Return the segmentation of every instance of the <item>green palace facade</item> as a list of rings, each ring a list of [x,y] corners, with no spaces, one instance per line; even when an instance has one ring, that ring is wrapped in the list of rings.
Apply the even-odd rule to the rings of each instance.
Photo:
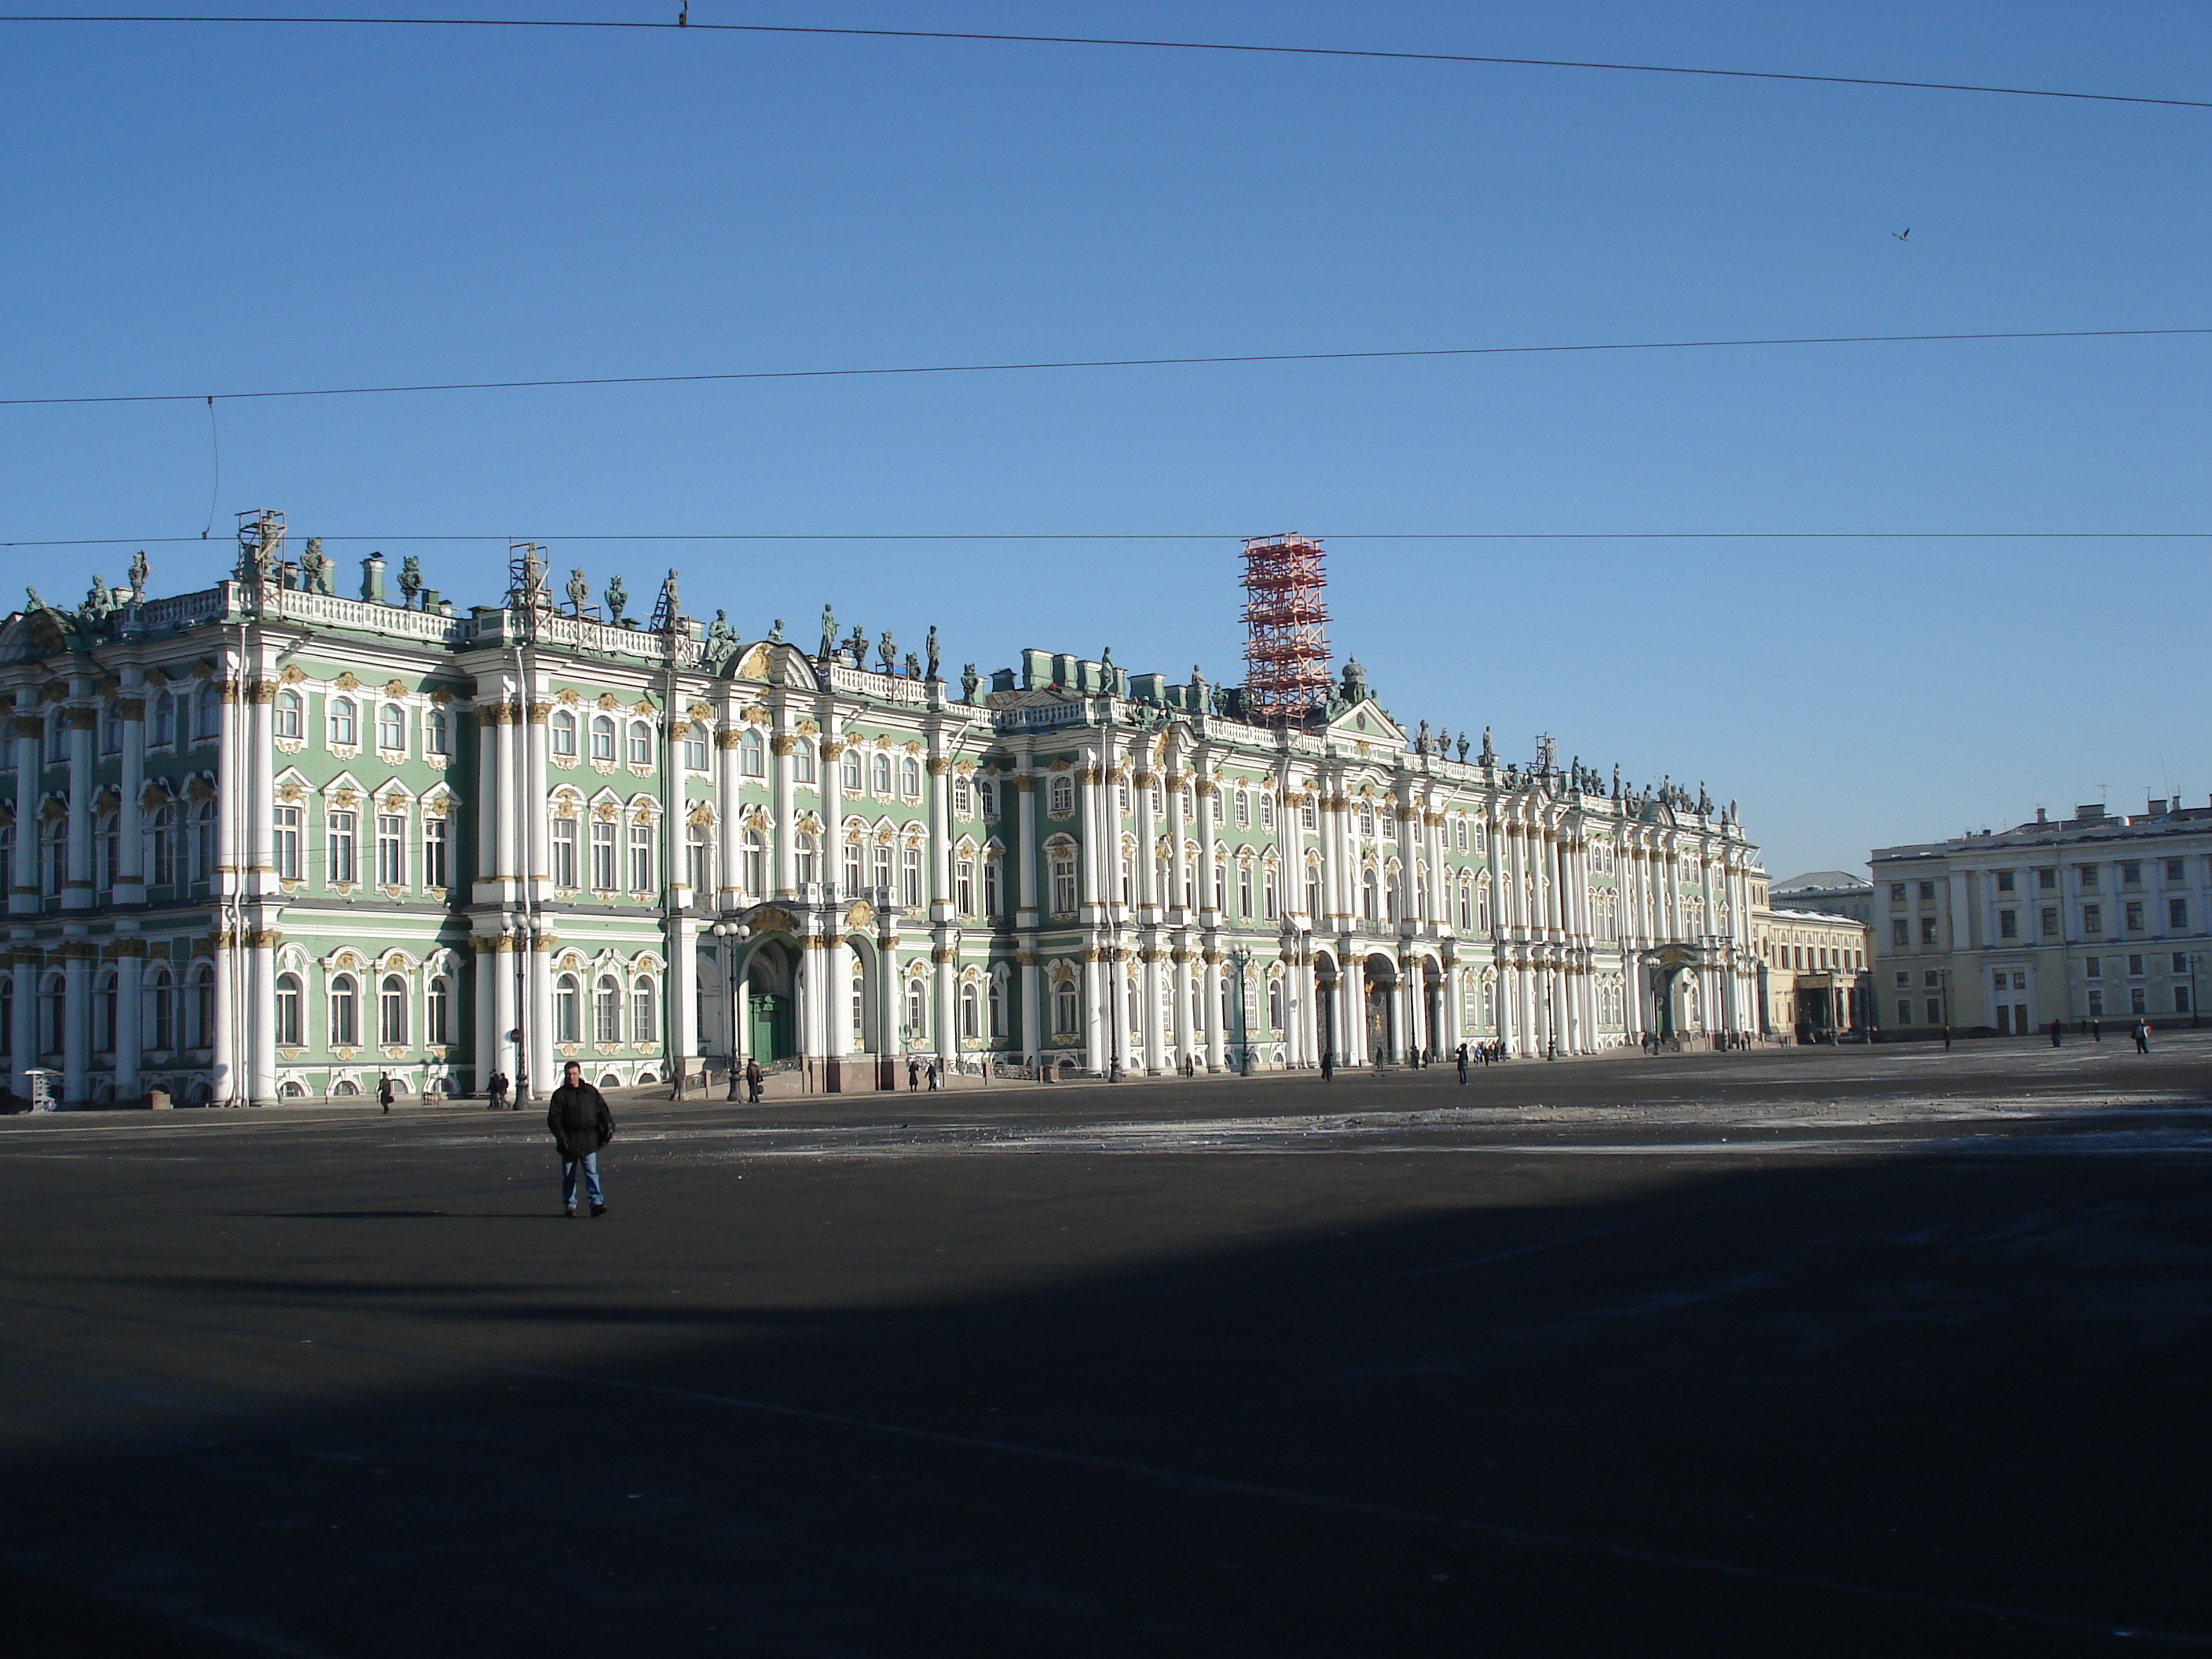
[[[184,1103],[260,1103],[371,1093],[384,1073],[408,1093],[477,1093],[495,1070],[541,1091],[571,1057],[602,1084],[668,1082],[752,1055],[836,1091],[895,1085],[908,1059],[1094,1076],[1370,1064],[1487,1041],[1526,1055],[1755,1028],[1754,849],[1729,811],[1670,786],[1638,791],[1550,752],[1515,763],[1394,722],[1352,663],[1326,703],[1287,723],[1245,720],[1237,690],[1032,649],[993,675],[939,673],[933,629],[927,662],[823,620],[819,641],[744,640],[682,616],[672,574],[649,621],[596,616],[578,574],[556,604],[538,553],[521,555],[505,603],[461,611],[413,577],[387,595],[381,558],[364,561],[360,599],[338,597],[317,543],[295,564],[264,516],[231,581],[168,599],[100,586],[74,611],[33,604],[0,623],[0,688],[13,717],[0,793],[0,862],[10,924],[0,1029],[15,1088],[44,1071],[69,1103],[135,1099],[158,1087]]]

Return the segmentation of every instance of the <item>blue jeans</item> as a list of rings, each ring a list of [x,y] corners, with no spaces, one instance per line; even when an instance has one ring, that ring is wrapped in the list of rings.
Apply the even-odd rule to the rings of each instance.
[[[591,1206],[599,1206],[605,1201],[597,1163],[597,1152],[583,1154],[580,1158],[565,1158],[562,1160],[562,1186],[563,1206],[573,1211],[576,1204],[576,1178],[579,1164],[582,1166],[586,1195]]]

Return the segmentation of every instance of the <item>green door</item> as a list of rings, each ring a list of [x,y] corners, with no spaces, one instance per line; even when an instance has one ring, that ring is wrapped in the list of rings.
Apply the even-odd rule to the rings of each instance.
[[[765,1064],[790,1056],[795,1049],[792,1029],[792,1011],[789,998],[771,994],[752,994],[749,1000],[750,1022],[749,1047],[751,1056]]]

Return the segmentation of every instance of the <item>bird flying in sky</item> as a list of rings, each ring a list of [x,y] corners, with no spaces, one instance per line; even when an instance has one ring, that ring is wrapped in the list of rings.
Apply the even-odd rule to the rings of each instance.
[[[1892,233],[1894,238],[1901,241],[1909,240],[1910,231],[1909,226],[1904,232]]]

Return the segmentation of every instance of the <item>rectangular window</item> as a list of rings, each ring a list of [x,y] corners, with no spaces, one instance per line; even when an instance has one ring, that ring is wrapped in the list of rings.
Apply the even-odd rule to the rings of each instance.
[[[449,886],[449,821],[443,818],[429,818],[424,823],[423,887],[431,890],[444,890]]]
[[[2080,867],[2080,885],[2082,891],[2096,891],[2099,887],[2099,866],[2089,865]]]
[[[2100,979],[2102,975],[2103,959],[2100,957],[2092,956],[2085,958],[2085,976],[2091,980]]]
[[[2182,898],[2172,898],[2168,901],[2168,926],[2175,931],[2185,931],[2187,927],[2187,901]]]
[[[2057,872],[2053,869],[2045,868],[2037,871],[2039,891],[2054,891],[2057,888]]]
[[[326,880],[334,883],[351,883],[356,879],[356,852],[357,822],[356,814],[349,811],[332,811],[327,816],[328,855],[326,864]]]
[[[708,747],[704,730],[700,725],[695,724],[687,728],[683,743],[683,765],[689,770],[703,772],[708,769]]]
[[[404,843],[406,824],[404,815],[378,814],[376,821],[377,884],[381,886],[401,886],[405,881]]]
[[[2126,930],[2130,933],[2138,933],[2143,930],[2145,923],[2144,906],[2142,901],[2127,901],[2124,906],[2124,916]]]
[[[1000,865],[996,860],[985,862],[983,872],[983,896],[984,915],[988,916],[999,915],[1002,910],[1000,887]]]
[[[2178,1013],[2187,1013],[2191,1012],[2191,988],[2187,984],[2177,984],[2172,988],[2173,1011]]]
[[[657,887],[653,829],[650,823],[633,823],[629,828],[629,890],[636,893],[650,893]]]
[[[2105,1011],[2102,990],[2092,988],[2087,994],[2087,1012],[2092,1018],[2101,1018]]]
[[[553,882],[557,890],[575,890],[578,886],[578,823],[574,817],[555,819],[552,825]]]
[[[958,862],[956,888],[956,911],[962,916],[974,916],[974,866],[972,860],[963,859]]]
[[[2141,977],[2144,972],[2144,957],[2140,954],[2130,954],[2128,957],[2128,972],[2130,977]]]
[[[1893,947],[1899,949],[1910,948],[1910,923],[1902,918],[1893,920],[1892,930]]]
[[[1924,902],[1932,902],[1936,896],[1936,884],[1932,881],[1921,881],[1919,884],[1919,898]]]
[[[2121,874],[2124,886],[2139,886],[2142,883],[2142,867],[2139,861],[2126,861],[2121,865]]]
[[[617,884],[617,860],[615,826],[611,821],[594,821],[591,826],[591,884],[593,890],[605,892],[613,891]]]
[[[1901,1027],[1909,1027],[1912,1023],[1912,1012],[1913,1005],[1910,999],[1899,999],[1897,1003],[1898,1024]]]
[[[2085,935],[2094,936],[2101,933],[2101,907],[2098,904],[2092,903],[2082,906],[2082,926]]]
[[[1920,927],[1921,944],[1925,946],[1935,946],[1937,943],[1937,919],[1930,916],[1921,918]]]
[[[279,805],[275,809],[274,823],[275,830],[274,855],[277,876],[287,880],[301,880],[301,862],[302,812],[298,806]],[[157,860],[155,876],[157,884],[167,884],[173,878],[173,859]],[[162,873],[162,865],[172,866],[169,874]]]
[[[1997,872],[1996,886],[1998,891],[2003,893],[2013,893],[2015,890],[2014,872],[2008,871]]]
[[[2057,906],[2045,906],[2040,910],[2040,931],[2046,937],[2056,937],[2059,932],[2059,911]]]
[[[2017,912],[2008,908],[1999,912],[1999,928],[2000,937],[2005,939],[2014,939],[2018,937]]]
[[[1901,882],[1891,883],[1890,896],[1892,903],[1901,904],[1906,902],[1906,884]]]
[[[1927,1022],[1929,1025],[1938,1025],[1943,1023],[1941,1001],[1930,999],[1926,1003]]]
[[[902,861],[903,888],[903,903],[909,910],[918,910],[922,903],[922,854],[920,847],[908,846],[903,849]]]
[[[1249,919],[1253,915],[1253,867],[1248,863],[1239,866],[1238,890],[1239,893],[1239,913],[1243,917]]]
[[[1911,981],[1910,972],[1899,971],[1894,976],[1896,987],[1901,989],[1909,988]]]
[[[2185,975],[2190,971],[2188,954],[2178,951],[2171,954],[2171,971],[2176,975]]]
[[[2179,884],[2185,882],[2185,860],[2176,858],[2165,860],[2165,879],[2170,884]]]
[[[2148,994],[2145,988],[2137,987],[2130,988],[2130,1012],[2136,1016],[2142,1016],[2148,1013]]]

